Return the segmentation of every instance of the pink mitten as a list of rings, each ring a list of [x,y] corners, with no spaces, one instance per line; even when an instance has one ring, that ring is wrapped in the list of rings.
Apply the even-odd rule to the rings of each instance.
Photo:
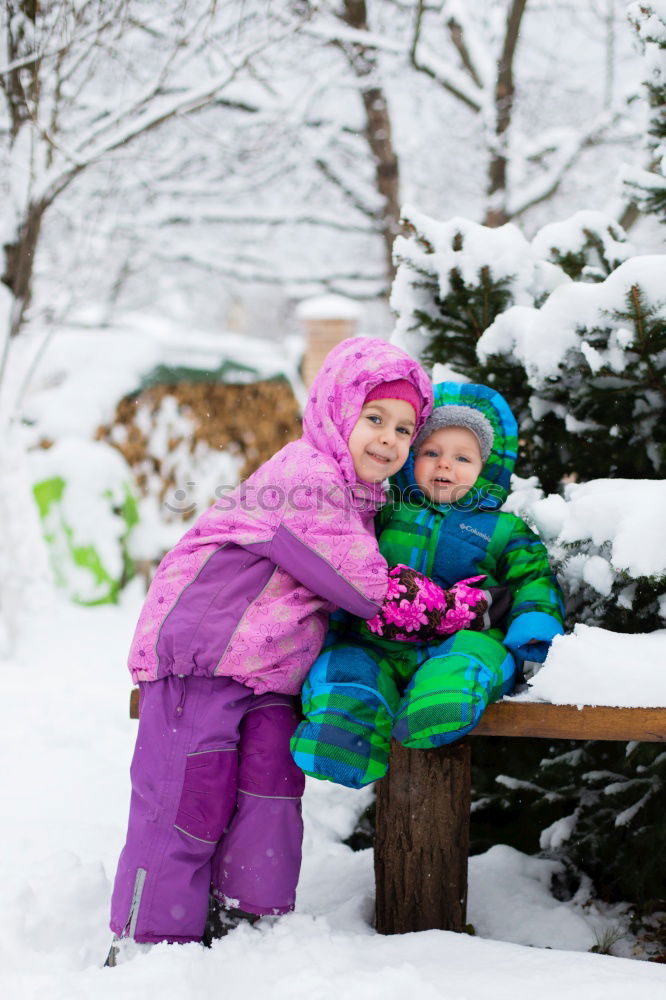
[[[446,590],[419,572],[401,563],[389,571],[389,586],[384,603],[379,613],[366,623],[370,631],[384,638],[408,642],[430,642],[465,628],[480,629],[487,626],[487,614],[490,602],[488,592],[469,585],[485,580],[485,576],[474,577],[463,581]]]

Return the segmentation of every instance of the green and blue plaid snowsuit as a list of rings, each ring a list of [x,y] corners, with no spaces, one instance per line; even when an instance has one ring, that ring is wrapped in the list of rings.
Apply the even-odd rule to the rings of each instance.
[[[331,626],[324,649],[311,669],[302,692],[304,719],[291,741],[294,759],[306,774],[358,788],[386,774],[391,736],[408,748],[436,748],[460,738],[477,724],[487,705],[512,690],[523,660],[544,661],[553,636],[562,633],[563,607],[560,589],[549,565],[546,550],[535,534],[518,516],[498,510],[507,498],[517,450],[517,422],[501,394],[485,386],[445,382],[435,387],[435,407],[453,404],[476,407],[491,422],[494,432],[493,448],[473,488],[452,506],[429,503],[415,484],[413,453],[393,484],[393,499],[378,515],[377,527],[380,549],[389,565],[406,564],[422,572],[445,588],[467,577],[486,574],[484,586],[505,585],[511,589],[512,603],[505,632],[499,629],[482,632],[463,630],[435,645],[415,644],[385,639],[372,633],[364,621],[339,612]]]

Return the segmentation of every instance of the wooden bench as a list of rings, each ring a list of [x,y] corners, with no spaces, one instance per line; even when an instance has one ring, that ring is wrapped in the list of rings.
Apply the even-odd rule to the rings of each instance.
[[[467,883],[471,795],[471,737],[484,736],[560,739],[666,742],[666,709],[618,708],[545,704],[507,699],[489,706],[477,727],[463,740],[438,750],[408,750],[393,742],[388,776],[377,784],[375,851],[376,925],[378,932],[388,934],[434,929],[463,931],[466,923]]]
[[[376,832],[375,836],[376,928],[382,934],[404,933],[432,929],[463,931],[466,923],[467,883],[471,795],[471,738],[482,735],[499,737],[654,742],[666,742],[666,708],[618,708],[545,704],[508,698],[489,706],[477,727],[464,739],[439,750],[408,750],[393,742],[388,776],[377,784]],[[130,717],[139,718],[139,690],[131,690]]]

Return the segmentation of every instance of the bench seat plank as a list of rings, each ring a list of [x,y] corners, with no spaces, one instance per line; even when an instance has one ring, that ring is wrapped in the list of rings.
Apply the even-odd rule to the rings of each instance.
[[[619,708],[603,706],[585,706],[580,709],[575,706],[513,700],[509,698],[490,705],[477,726],[470,732],[470,736],[488,736],[525,737],[555,739],[602,740],[654,742],[666,742],[666,708]],[[130,698],[130,717],[137,719],[139,714],[139,689],[133,688]]]
[[[666,708],[622,708],[603,706],[585,706],[561,705],[505,699],[489,706],[470,736],[496,736],[562,739],[658,742],[666,741]]]

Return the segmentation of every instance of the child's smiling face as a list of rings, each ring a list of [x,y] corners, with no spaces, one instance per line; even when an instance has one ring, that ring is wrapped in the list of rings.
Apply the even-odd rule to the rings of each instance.
[[[348,445],[358,479],[370,483],[379,483],[399,471],[407,460],[410,444],[414,435],[416,420],[414,408],[402,399],[378,399],[365,404],[348,440]]]
[[[467,428],[451,426],[438,429],[422,443],[415,459],[414,470],[416,482],[426,496],[436,504],[449,504],[460,500],[474,484],[480,473],[483,466],[478,439],[474,433]]]

